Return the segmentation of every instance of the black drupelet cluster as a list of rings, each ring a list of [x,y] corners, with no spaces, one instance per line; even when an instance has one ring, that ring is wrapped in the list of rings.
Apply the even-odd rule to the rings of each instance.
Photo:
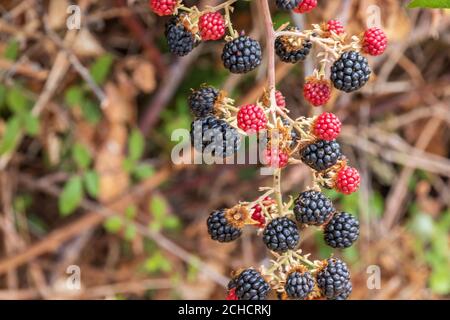
[[[300,45],[293,45],[290,40],[291,38],[288,36],[280,36],[275,39],[275,51],[280,60],[284,62],[294,64],[305,59],[310,52],[312,47],[312,42],[308,40],[300,40],[296,39],[295,41],[301,41]]]
[[[347,300],[350,295],[352,291],[352,286],[351,282],[348,282],[343,292],[336,296],[333,300]]]
[[[367,59],[357,52],[353,51],[349,51],[343,53],[339,59],[335,61],[331,68],[331,80],[335,88],[336,88],[345,92],[351,92],[359,89],[365,85],[370,78],[371,72]]]
[[[189,97],[188,102],[190,109],[194,116],[199,118],[214,114],[214,109],[219,93],[217,89],[211,86],[204,86],[197,90],[193,91]]]
[[[315,284],[314,278],[312,276],[309,272],[302,272],[294,271],[289,274],[286,280],[285,291],[288,297],[292,299],[298,299],[302,300],[306,298],[310,294],[314,288]]]
[[[295,201],[293,210],[297,221],[304,224],[311,225],[321,225],[325,223],[331,216],[335,210],[333,206],[332,201],[328,198],[321,192],[312,190],[302,192]]]
[[[263,240],[267,247],[271,250],[280,253],[295,249],[298,244],[300,239],[300,235],[299,231],[295,222],[291,220],[286,217],[279,217],[270,221],[265,228],[263,232]]]
[[[182,22],[183,16],[179,15],[180,16],[174,16],[166,23],[165,34],[170,52],[179,56],[184,56],[191,52],[197,45],[198,43],[194,34],[185,27]]]
[[[328,299],[337,299],[342,297],[341,295],[347,294],[349,288],[348,283],[350,283],[350,274],[347,266],[344,262],[339,259],[335,258],[331,258],[326,261],[326,265],[317,273],[316,278],[318,286],[324,296]]]
[[[259,42],[245,35],[242,35],[226,43],[223,49],[222,56],[221,56],[224,66],[228,69],[233,73],[246,73],[258,67],[261,63],[262,54],[261,47]]]
[[[211,213],[207,220],[207,224],[208,232],[213,240],[221,242],[230,242],[237,239],[241,235],[242,231],[238,228],[234,226],[230,223],[226,217],[225,213],[226,213],[225,209],[220,209],[222,210],[217,210]]]
[[[208,116],[194,121],[191,126],[191,142],[197,151],[214,156],[222,157],[226,157],[230,156],[238,150],[241,143],[241,139],[238,131],[229,125],[225,120],[219,119],[213,116]]]
[[[348,213],[344,212],[340,212],[335,214],[331,220],[327,224],[324,230],[324,239],[326,243],[330,246],[334,248],[347,248],[351,246],[358,238],[359,234],[359,221],[355,217]]]
[[[303,1],[301,0],[276,0],[276,5],[278,9],[283,10],[291,10],[299,6],[299,4]]]
[[[265,300],[270,290],[269,284],[267,283],[259,272],[253,269],[246,269],[240,273],[238,277],[232,280],[231,279],[232,284],[230,284],[236,288],[236,294],[239,300]]]
[[[342,157],[340,146],[336,140],[329,141],[321,140],[317,141],[317,142],[310,144],[303,148],[300,152],[301,160],[313,169],[317,171],[322,171],[327,169],[334,165]]]

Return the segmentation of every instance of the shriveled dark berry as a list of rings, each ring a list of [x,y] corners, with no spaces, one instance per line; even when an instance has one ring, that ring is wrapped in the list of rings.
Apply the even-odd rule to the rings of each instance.
[[[311,293],[314,288],[315,284],[314,278],[312,276],[309,272],[302,272],[294,271],[289,274],[286,280],[285,291],[289,298],[294,299],[298,299],[303,300]]]
[[[318,191],[310,190],[301,193],[295,201],[293,210],[297,221],[304,224],[311,225],[321,225],[325,223],[331,216],[335,210],[331,201],[331,200],[322,193]]]
[[[370,78],[371,72],[367,59],[357,52],[353,51],[348,51],[343,53],[339,59],[335,61],[331,68],[331,81],[336,89],[346,92],[356,91],[365,85]]]
[[[265,300],[270,290],[269,284],[267,283],[259,272],[253,269],[246,269],[240,273],[238,277],[235,279],[234,283],[236,290],[235,292],[239,300]]]
[[[207,220],[207,224],[208,232],[212,239],[221,242],[230,242],[237,239],[242,234],[241,229],[237,228],[231,224],[228,220],[225,215],[226,211],[225,209],[221,209],[215,211],[211,213]]]
[[[279,217],[274,219],[268,223],[263,232],[263,240],[267,247],[271,250],[280,253],[288,251],[296,248],[298,244],[300,239],[300,235],[299,231],[295,222],[291,220],[286,217]]]
[[[322,140],[318,140],[317,142],[310,144],[304,148],[300,152],[301,160],[313,169],[317,171],[322,171],[327,169],[334,165],[341,157],[341,152],[339,143],[335,140],[329,141]]]
[[[223,49],[222,56],[221,56],[224,66],[228,69],[233,73],[246,73],[253,70],[261,64],[262,53],[260,43],[257,41],[245,35],[242,35],[226,43]]]
[[[204,117],[213,114],[216,101],[219,94],[218,90],[211,86],[204,86],[197,90],[193,91],[189,97],[188,102],[191,112],[197,117]]]
[[[208,116],[194,121],[191,126],[191,143],[197,151],[214,156],[223,157],[227,157],[233,154],[239,149],[241,141],[239,133],[225,121],[212,116]]]
[[[275,40],[275,51],[281,61],[294,64],[305,59],[310,52],[312,46],[312,42],[308,40],[302,40],[297,37],[282,35],[284,36],[278,36]]]
[[[344,212],[340,212],[335,214],[332,218],[327,224],[324,230],[324,239],[326,243],[330,246],[334,248],[347,248],[351,246],[358,238],[359,234],[359,221],[355,217],[348,213]]]
[[[189,53],[197,46],[198,42],[195,37],[195,35],[191,32],[183,25],[182,21],[182,15],[178,16],[173,16],[166,24],[165,34],[170,52],[179,56],[184,56]]]
[[[296,145],[299,139],[299,136],[297,132],[291,125],[287,119],[283,119],[282,121],[285,127],[290,129],[290,137],[291,141],[289,145],[290,148],[294,148]]]
[[[317,273],[316,278],[318,286],[324,296],[328,299],[335,299],[348,290],[348,284],[350,281],[350,274],[346,263],[337,258],[330,258],[326,261],[326,265]]]

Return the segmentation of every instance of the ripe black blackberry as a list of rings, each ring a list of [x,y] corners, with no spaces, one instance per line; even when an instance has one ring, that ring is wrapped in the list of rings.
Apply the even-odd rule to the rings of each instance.
[[[335,297],[334,300],[347,300],[352,291],[352,285],[350,281],[347,283],[343,292]]]
[[[222,56],[221,56],[224,66],[228,69],[233,73],[246,73],[256,68],[261,64],[261,60],[262,54],[261,47],[259,42],[245,35],[242,35],[226,43],[223,49]]]
[[[355,217],[348,213],[344,212],[340,212],[335,214],[325,227],[324,232],[324,239],[326,243],[330,246],[334,248],[347,248],[351,246],[358,238],[359,234],[359,221]]]
[[[226,209],[221,209],[215,211],[211,213],[207,220],[207,224],[208,232],[212,239],[221,242],[230,242],[240,237],[242,232],[241,229],[234,225],[232,221],[227,217],[226,213]]]
[[[225,121],[212,116],[208,116],[194,121],[191,126],[191,143],[197,151],[214,156],[228,157],[234,153],[239,149],[241,141],[239,133]]]
[[[350,274],[346,263],[337,258],[329,258],[325,263],[323,267],[319,270],[316,276],[317,283],[319,288],[324,296],[328,299],[334,299],[338,298],[341,294],[345,293],[348,288],[348,284],[350,281]]]
[[[253,269],[246,269],[240,273],[238,277],[232,280],[236,289],[236,294],[239,300],[265,300],[270,290],[269,284],[267,283],[259,272]]]
[[[295,249],[298,244],[300,239],[300,235],[299,231],[295,222],[291,220],[286,217],[279,217],[274,219],[268,223],[263,232],[263,240],[267,247],[271,250],[280,253],[285,252],[289,250]]]
[[[215,105],[219,94],[218,90],[211,86],[204,86],[197,90],[193,91],[189,97],[188,102],[191,111],[195,116],[199,118],[208,116],[213,114]]]
[[[293,10],[293,9],[298,7],[298,5],[303,1],[301,0],[276,0],[276,6],[281,10]]]
[[[339,59],[335,61],[331,68],[331,80],[335,88],[345,92],[351,92],[359,89],[365,85],[370,77],[371,71],[367,59],[357,52],[353,51],[348,51],[343,53]]]
[[[184,56],[191,52],[197,45],[198,43],[194,34],[184,26],[183,21],[183,15],[177,15],[179,16],[174,16],[166,23],[165,34],[167,41],[169,49],[173,54],[180,56]]]
[[[297,221],[304,224],[311,225],[321,225],[325,223],[331,216],[335,210],[331,201],[331,200],[322,193],[318,191],[310,190],[301,193],[295,201],[293,210]]]
[[[308,40],[303,40],[297,37],[284,35],[282,36],[278,36],[275,40],[275,51],[278,56],[283,62],[290,63],[294,64],[305,59],[310,52],[312,46],[312,42]],[[291,29],[294,31],[296,29]]]
[[[329,141],[319,140],[316,142],[308,145],[301,150],[300,151],[301,160],[313,169],[317,171],[322,171],[327,169],[334,165],[341,157],[341,152],[339,143],[335,140]]]
[[[312,276],[309,272],[303,272],[296,271],[289,273],[286,282],[284,289],[289,298],[294,299],[299,299],[303,300],[311,293],[314,288],[315,284],[314,278]]]

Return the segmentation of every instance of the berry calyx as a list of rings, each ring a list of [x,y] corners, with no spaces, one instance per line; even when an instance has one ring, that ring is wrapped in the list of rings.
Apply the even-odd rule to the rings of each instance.
[[[297,13],[307,13],[313,10],[317,5],[317,0],[303,0],[293,11]]]
[[[363,52],[373,56],[377,56],[382,54],[385,50],[387,46],[387,37],[384,31],[376,26],[365,31],[363,38],[363,42],[362,46]]]
[[[286,166],[287,166],[289,159],[289,155],[285,152],[281,150],[278,148],[267,148],[264,153],[265,163],[269,166],[275,168],[282,168]]]
[[[330,141],[336,139],[339,134],[341,130],[341,123],[337,116],[331,113],[324,112],[318,116],[314,122],[313,127],[313,134],[320,139]]]
[[[149,3],[151,10],[155,13],[160,16],[164,16],[171,15],[174,13],[177,6],[178,2],[177,0],[150,0]]]
[[[305,39],[300,39],[297,37],[283,35],[279,36],[275,39],[275,52],[281,61],[294,64],[305,59],[309,54],[311,50],[312,46],[312,41]],[[291,30],[296,31],[295,27],[294,29],[288,29]]]
[[[340,21],[336,20],[329,20],[326,25],[326,31],[333,32],[337,34],[338,35],[342,34],[345,32],[344,27]]]
[[[360,177],[359,173],[356,169],[351,167],[346,166],[337,172],[335,184],[335,188],[340,192],[347,195],[352,193],[356,191],[359,187],[360,181]]]
[[[216,40],[220,39],[224,36],[225,32],[225,21],[222,15],[218,12],[209,12],[200,16],[199,21],[199,25],[198,23],[200,33],[202,40]]]
[[[257,105],[253,104],[249,104],[247,105],[241,106],[237,114],[237,123],[239,128],[248,133],[254,133],[260,130],[265,128],[267,124],[267,118],[264,112],[264,109]]]
[[[325,80],[321,80],[313,78],[309,78],[306,82],[303,89],[303,94],[305,99],[314,106],[320,106],[326,104],[329,100],[331,96],[331,87],[329,81]]]

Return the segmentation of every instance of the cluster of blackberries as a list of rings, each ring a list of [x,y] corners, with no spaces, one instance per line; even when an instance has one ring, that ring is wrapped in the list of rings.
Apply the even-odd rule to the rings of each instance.
[[[218,90],[210,86],[202,86],[200,89],[193,91],[188,100],[189,107],[191,111],[196,118],[191,125],[191,142],[195,149],[205,155],[210,155],[216,157],[227,157],[232,155],[237,152],[241,144],[241,138],[236,129],[232,127],[225,121],[215,116],[217,107],[221,102],[221,98]]]
[[[359,222],[355,217],[348,213],[344,212],[336,212],[331,200],[319,191],[309,190],[301,193],[295,201],[293,210],[295,215],[296,220],[300,223],[308,225],[323,226],[324,230],[324,240],[330,247],[343,249],[349,247],[358,239],[359,233]]]
[[[287,273],[283,288],[286,298],[294,300],[302,300],[311,298],[314,294],[317,296],[322,296],[330,300],[343,300],[347,299],[352,290],[350,275],[347,265],[339,259],[335,258],[331,258],[322,262],[322,266],[312,273],[303,267],[295,267]],[[228,300],[265,300],[270,292],[270,285],[261,273],[251,268],[242,271],[233,277],[228,285]],[[278,296],[282,298],[283,294]]]

